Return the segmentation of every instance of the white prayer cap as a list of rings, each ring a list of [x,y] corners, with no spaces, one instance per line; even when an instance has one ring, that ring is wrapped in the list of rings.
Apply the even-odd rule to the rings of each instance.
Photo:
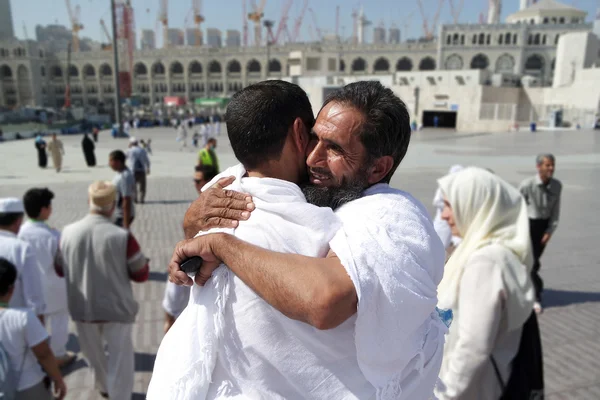
[[[11,197],[9,198],[0,198],[0,213],[24,213],[24,208],[22,200],[18,198]]]
[[[132,144],[137,144],[138,142],[137,138],[133,137],[130,137],[129,142]]]
[[[89,186],[88,191],[89,197],[91,204],[97,207],[102,208],[107,208],[112,206],[116,198],[116,188],[111,182],[107,181],[96,181]]]

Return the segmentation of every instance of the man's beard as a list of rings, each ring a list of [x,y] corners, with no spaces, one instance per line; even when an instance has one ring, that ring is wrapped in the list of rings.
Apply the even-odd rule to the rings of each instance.
[[[336,187],[331,187],[319,186],[308,183],[300,186],[306,198],[307,202],[320,207],[329,207],[335,210],[345,204],[361,197],[363,192],[368,186],[368,180],[366,170],[360,170],[354,179],[350,180],[343,178],[340,186]]]

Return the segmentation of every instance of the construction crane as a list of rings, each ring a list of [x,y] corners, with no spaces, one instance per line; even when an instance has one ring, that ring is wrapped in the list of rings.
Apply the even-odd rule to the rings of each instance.
[[[264,8],[266,4],[266,0],[262,0],[259,7],[256,6],[256,2],[253,0],[251,0],[252,11],[248,15],[248,19],[254,23],[254,41],[256,46],[260,46],[262,43],[262,27],[261,23],[264,15]]]
[[[263,25],[267,30],[267,46],[269,46],[275,43],[275,39],[272,28],[274,27],[274,21],[265,19],[264,21],[263,19]]]
[[[315,30],[317,35],[317,39],[318,41],[322,41],[323,39],[322,31],[321,30],[318,23],[316,15],[313,9],[311,8],[308,9],[308,10],[311,15]]]
[[[193,0],[194,19],[195,27],[195,46],[202,46],[202,37],[201,24],[206,20],[202,14],[202,0]]]
[[[299,38],[300,31],[303,21],[305,15],[308,8],[308,0],[305,0],[301,12],[296,20],[294,27],[294,29],[292,35],[292,42],[297,42]]]
[[[460,15],[462,11],[464,3],[464,0],[459,0],[459,4],[455,7],[454,2],[454,0],[448,0],[451,14],[454,24],[458,24],[459,23]]]
[[[158,19],[162,25],[163,29],[163,48],[168,48],[170,44],[168,34],[168,0],[159,0],[159,12]]]
[[[420,11],[423,21],[423,25],[424,37],[429,40],[433,39],[437,26],[441,9],[443,5],[443,0],[439,0],[438,7],[433,17],[431,27],[429,26],[429,22],[426,15],[424,11],[423,0],[418,0],[419,11]]]
[[[340,40],[340,6],[338,6],[340,5],[336,6],[336,11],[335,30],[335,36],[337,41],[339,42]]]
[[[80,21],[81,8],[78,4],[74,10],[71,5],[70,0],[65,0],[68,12],[72,27],[72,52],[79,52],[80,47],[79,44],[79,31],[84,28]]]
[[[281,36],[285,31],[290,42],[291,38],[287,28],[287,24],[289,13],[293,3],[293,0],[287,0],[283,7],[281,17],[279,23],[277,27],[277,32],[275,33],[273,43],[278,43]]]
[[[103,50],[112,50],[112,39],[108,29],[104,20],[100,18],[100,24],[102,28],[104,34],[107,39],[107,44],[102,46]]]
[[[243,29],[243,46],[246,47],[248,46],[248,22],[247,13],[246,0],[242,0],[242,9]]]
[[[408,40],[408,34],[410,26],[410,24],[415,13],[415,11],[413,11],[403,20],[402,27],[403,31],[402,34],[406,41],[407,38]]]

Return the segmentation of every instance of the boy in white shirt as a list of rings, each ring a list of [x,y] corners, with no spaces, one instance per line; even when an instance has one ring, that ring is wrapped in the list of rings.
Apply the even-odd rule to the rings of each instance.
[[[17,271],[14,265],[4,258],[0,258],[0,354],[7,357],[9,361],[9,369],[13,371],[19,382],[8,383],[16,386],[16,399],[23,400],[49,400],[54,398],[63,399],[67,391],[55,357],[48,343],[48,334],[41,323],[32,311],[27,309],[11,309],[7,307],[13,294],[17,277]],[[51,392],[44,382],[45,374],[48,374],[54,385],[54,393]]]

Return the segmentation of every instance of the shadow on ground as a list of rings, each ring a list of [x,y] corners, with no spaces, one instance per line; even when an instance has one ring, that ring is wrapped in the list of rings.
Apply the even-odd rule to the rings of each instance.
[[[592,302],[600,302],[600,292],[587,292],[573,291],[550,289],[545,289],[543,299],[545,308],[556,307],[560,307],[577,304]]]

